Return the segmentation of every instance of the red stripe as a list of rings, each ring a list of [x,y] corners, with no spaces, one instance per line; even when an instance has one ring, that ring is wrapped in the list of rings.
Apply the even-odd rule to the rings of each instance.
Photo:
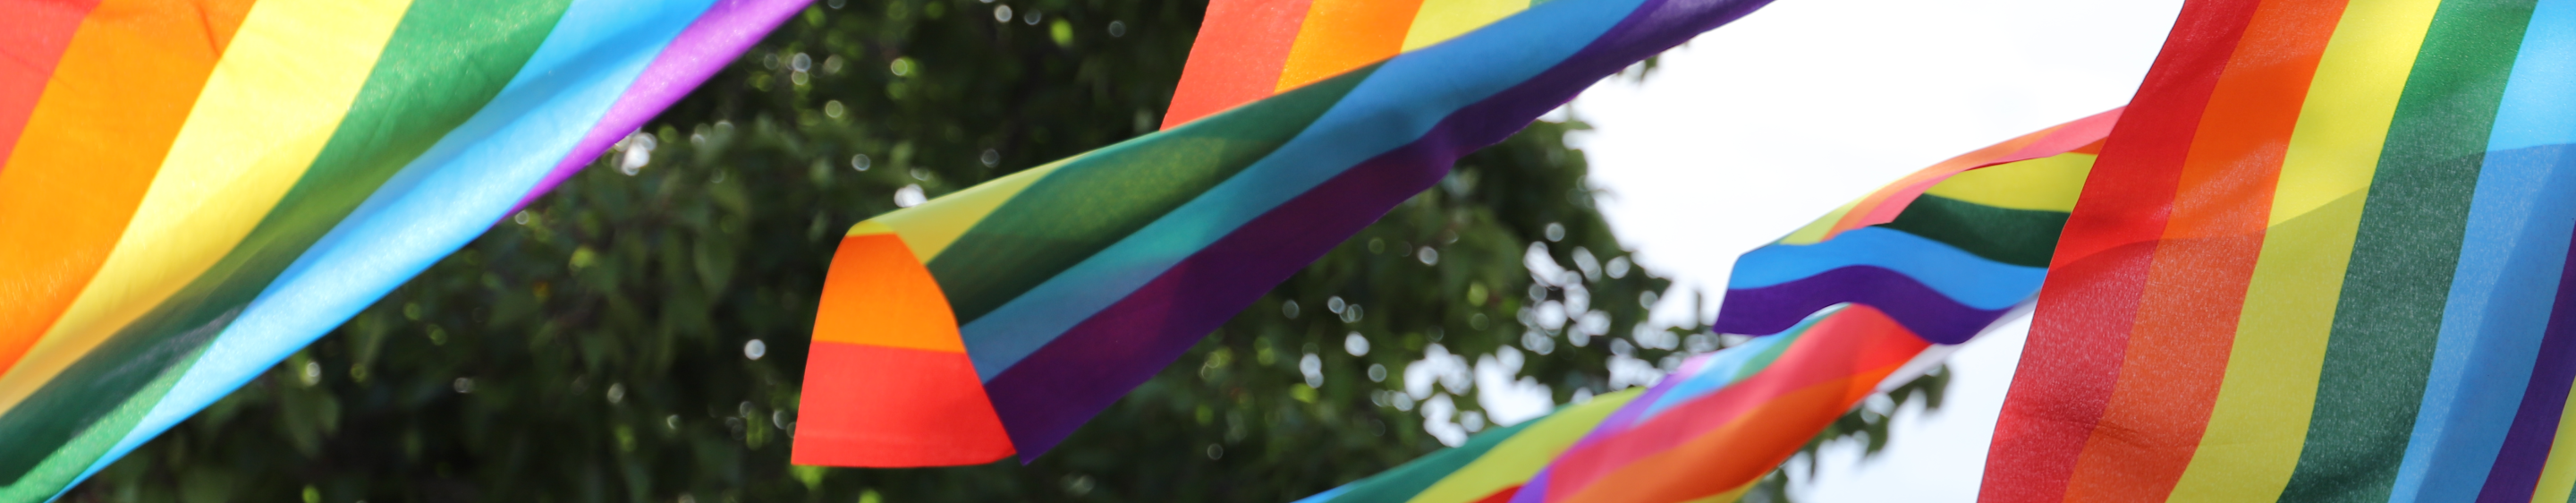
[[[991,462],[1013,454],[1012,447],[982,388],[967,354],[819,341],[811,344],[790,461],[800,465],[867,467],[911,467],[973,465]]]
[[[2259,2],[2255,0],[2212,0],[2187,3],[2146,81],[2105,144],[2060,239],[2038,303],[2032,331],[1991,443],[1980,499],[1986,502],[2049,502],[2062,500],[2079,455],[2113,394],[2151,259],[2162,236],[2179,175],[2206,103]]]
[[[48,80],[83,19],[99,0],[0,0],[0,12],[10,13],[0,17],[0,169],[5,169],[5,161],[24,128]]]
[[[2066,498],[2087,501],[2163,501],[2191,462],[2222,383],[2250,278],[2258,261],[2281,163],[2308,90],[2345,4],[2338,0],[2274,0],[2259,6],[2209,100],[2182,170],[2166,228],[2149,269],[2116,389],[2077,461]]]
[[[1881,375],[1909,361],[1929,345],[1880,312],[1863,305],[1852,305],[1824,320],[1795,342],[1773,364],[1740,382],[1669,409],[1627,430],[1569,450],[1550,466],[1547,499],[1552,502],[1585,492],[1590,486],[1645,459],[1690,445],[1740,422],[1759,420],[1764,407],[1789,395],[1820,385],[1874,372]],[[1702,473],[1700,480],[1672,482],[1677,485],[1715,487],[1709,493],[1727,490],[1763,475],[1776,461],[1754,471],[1737,474]],[[1797,436],[1782,452],[1769,452],[1756,445],[1720,445],[1707,448],[1733,451],[1737,457],[1760,460],[1772,455],[1786,458],[1809,437]],[[1819,430],[1867,393],[1863,391],[1832,410],[1829,417],[1812,425]],[[1789,432],[1765,431],[1763,437],[1779,437]],[[1794,407],[1776,412],[1789,413],[1806,409]],[[1874,386],[1875,380],[1858,386]]]
[[[1209,3],[1207,13],[1161,127],[1165,129],[1272,95],[1312,0],[1216,0]]]

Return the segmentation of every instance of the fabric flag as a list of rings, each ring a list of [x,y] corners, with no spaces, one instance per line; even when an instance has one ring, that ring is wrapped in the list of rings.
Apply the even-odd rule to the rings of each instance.
[[[1714,329],[1720,333],[1767,334],[1779,332],[1824,307],[1848,301],[1871,305],[1933,343],[1959,344],[1979,333],[2012,310],[2029,302],[2038,289],[2057,237],[2104,139],[2122,111],[2115,109],[2002,142],[1925,168],[1842,206],[1776,242],[1743,255],[1734,266]]]
[[[855,225],[843,240],[820,301],[792,458],[798,465],[931,466],[988,462],[1018,452],[1025,460],[1044,452],[1271,288],[1400,203],[1441,180],[1457,156],[1504,139],[1605,76],[1766,4],[1768,0],[1554,0],[1440,43],[1160,132],[1004,177]]]
[[[277,0],[0,0],[0,120],[0,347],[0,502],[48,499],[255,377],[493,225],[700,83],[805,4],[802,0],[461,0],[448,2]]]
[[[1453,38],[1521,11],[1542,0],[1212,0],[1162,126],[1166,129],[1236,106],[1338,75],[1394,56]]]
[[[1911,272],[1896,280],[1828,282],[1798,293],[1813,306],[1767,297],[1759,287],[1730,290],[1719,321],[1797,309],[1788,326],[1749,333],[1775,334],[1690,360],[1649,390],[1613,393],[1533,422],[1477,436],[1468,443],[1306,500],[1314,503],[1549,501],[1733,501],[1861,400],[1909,381],[1936,365],[1961,343],[2031,302],[2056,236],[2119,109],[2016,138],[1927,167],[1826,214],[1778,242],[1739,257],[1734,277],[1825,277],[1834,271],[1859,268]],[[1955,315],[1939,337],[1920,335],[1904,322],[1911,297],[1883,297],[1893,283],[1976,289],[2003,308],[1983,315],[1969,328]],[[1615,412],[1600,409],[1608,399],[1622,403]],[[1949,295],[1917,286],[1921,295]],[[1580,430],[1580,441],[1559,431]]]
[[[2473,1],[2195,0],[2188,2],[2141,90],[2107,141],[2052,260],[2026,351],[2005,404],[1985,472],[1984,501],[2568,501],[2576,476],[2576,449],[2560,449],[2571,376],[2576,376],[2576,282],[2568,281],[2571,229],[2576,223],[2576,33],[2576,1]]]
[[[1590,401],[1565,407],[1544,416],[1477,434],[1457,447],[1437,451],[1392,469],[1297,501],[1303,503],[1479,503],[1500,501],[1507,498],[1541,468],[1625,404],[1638,397],[1644,389],[1632,388],[1596,396]]]

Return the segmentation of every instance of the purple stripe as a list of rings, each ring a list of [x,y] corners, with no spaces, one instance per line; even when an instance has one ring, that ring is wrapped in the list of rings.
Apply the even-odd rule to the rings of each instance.
[[[597,158],[601,153],[707,80],[786,20],[809,5],[811,0],[719,0],[673,40],[623,93],[603,117],[550,173],[517,203],[510,213],[522,209]]]
[[[1259,296],[1410,197],[1436,183],[1460,155],[1507,138],[1540,115],[1567,102],[1591,84],[1631,64],[1760,8],[1771,0],[1649,0],[1622,21],[1563,62],[1526,81],[1451,114],[1421,138],[1357,166],[1257,218],[1171,268],[1139,290],[1078,325],[986,383],[987,390],[1024,462],[1049,450],[1094,415],[1146,380]]]
[[[1870,265],[1840,268],[1790,282],[1760,288],[1728,290],[1713,330],[1722,333],[1765,335],[1788,330],[1814,312],[1839,303],[1849,302],[1873,306],[1926,340],[1940,344],[1958,344],[1970,339],[2010,310],[1982,310],[1956,302],[1912,278],[1890,270]]]
[[[2529,382],[2524,391],[2518,411],[2478,498],[2480,502],[2526,502],[2531,500],[2558,431],[2562,427],[2559,423],[2572,384],[2576,384],[2576,252],[2571,252],[2566,260],[2549,319]],[[2571,243],[2570,250],[2576,250],[2576,243]]]

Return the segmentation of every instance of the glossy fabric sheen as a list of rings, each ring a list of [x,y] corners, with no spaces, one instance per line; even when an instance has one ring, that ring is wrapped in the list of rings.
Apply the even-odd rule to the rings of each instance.
[[[614,103],[631,103],[630,117],[648,117],[765,32],[802,2],[620,4],[540,2],[410,4],[402,1],[148,4],[109,0],[88,9],[69,32],[1,40],[12,55],[59,48],[25,123],[42,135],[21,137],[0,177],[0,199],[0,221],[42,226],[0,224],[0,275],[0,290],[18,295],[0,341],[0,435],[12,439],[0,462],[0,502],[48,499],[228,393],[500,220],[555,166],[585,164],[602,149],[576,145]],[[711,34],[682,42],[701,45],[664,51],[685,27]],[[124,146],[64,157],[92,142],[110,138]],[[40,209],[49,219],[4,218],[11,212]],[[671,71],[642,75],[657,60]],[[113,85],[83,83],[112,76]]]
[[[2220,1],[2191,1],[2127,119],[2114,129],[2060,240],[2028,349],[1994,440],[1982,500],[2564,501],[2576,471],[2555,448],[2576,368],[2576,342],[2561,333],[2576,310],[2564,297],[2576,203],[2556,195],[2576,192],[2568,149],[2576,129],[2566,113],[2576,46],[2564,1]]]

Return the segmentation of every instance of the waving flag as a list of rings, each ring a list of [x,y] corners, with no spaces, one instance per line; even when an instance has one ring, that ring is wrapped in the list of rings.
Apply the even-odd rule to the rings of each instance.
[[[1976,335],[2010,311],[2031,301],[2045,273],[2046,261],[2104,138],[2121,113],[2117,109],[2008,140],[1925,168],[1831,212],[1774,243],[1744,254],[1734,267],[1714,330],[1722,333],[1773,334],[1828,306],[1849,301],[1874,306],[1933,343],[1958,344]]]
[[[1213,0],[1210,4],[1162,127],[1167,128],[1378,62],[1400,53],[1436,44],[1527,9],[1534,0]]]
[[[1568,406],[1541,417],[1477,434],[1457,447],[1434,452],[1390,470],[1300,500],[1296,503],[1484,503],[1509,497],[1550,461],[1584,436],[1614,412],[1640,395],[1643,390],[1633,388],[1597,396],[1589,402]]]
[[[1930,325],[1948,331],[1935,338],[1912,330],[1902,313],[1921,313],[1913,299],[1886,293],[1944,294],[1919,286],[1910,291],[1888,287],[1893,280],[1824,282],[1788,297],[1758,288],[1733,289],[1721,307],[1720,325],[1757,326],[1744,318],[1769,319],[1794,310],[1788,325],[1749,333],[1775,334],[1692,360],[1642,394],[1616,393],[1523,425],[1480,435],[1466,444],[1303,501],[1314,503],[1640,501],[1733,501],[1860,401],[1921,375],[1962,343],[2031,301],[2067,210],[2073,206],[2102,140],[2120,112],[2115,110],[2035,132],[1925,168],[1845,205],[1778,241],[1740,257],[1735,268],[1739,286],[1797,282],[1743,278],[1819,278],[1847,269],[1913,272],[1889,277],[1917,284],[1980,289],[2004,309]],[[1600,410],[1608,399],[1620,402],[1615,412]],[[1582,429],[1579,442],[1561,431]]]
[[[1174,359],[1237,311],[1398,204],[1440,180],[1457,157],[1505,138],[1605,76],[1766,4],[1766,0],[1555,0],[1463,35],[1187,124],[1005,177],[861,223],[845,237],[825,286],[805,383],[793,458],[796,463],[851,466],[929,466],[988,462],[1018,452],[1025,458],[1041,453]]]
[[[2576,480],[2576,454],[2561,445],[2571,376],[2576,376],[2576,282],[2569,281],[2571,228],[2576,225],[2576,38],[2576,1],[2478,1],[2197,0],[2189,2],[2137,98],[2110,137],[2057,246],[2025,356],[2006,402],[1985,473],[1986,501],[2162,500],[2411,501],[2566,501]]]
[[[48,499],[248,381],[493,225],[698,84],[803,5],[802,1],[739,0],[329,1],[306,0],[98,1],[0,0],[0,124],[0,351],[0,502]]]

